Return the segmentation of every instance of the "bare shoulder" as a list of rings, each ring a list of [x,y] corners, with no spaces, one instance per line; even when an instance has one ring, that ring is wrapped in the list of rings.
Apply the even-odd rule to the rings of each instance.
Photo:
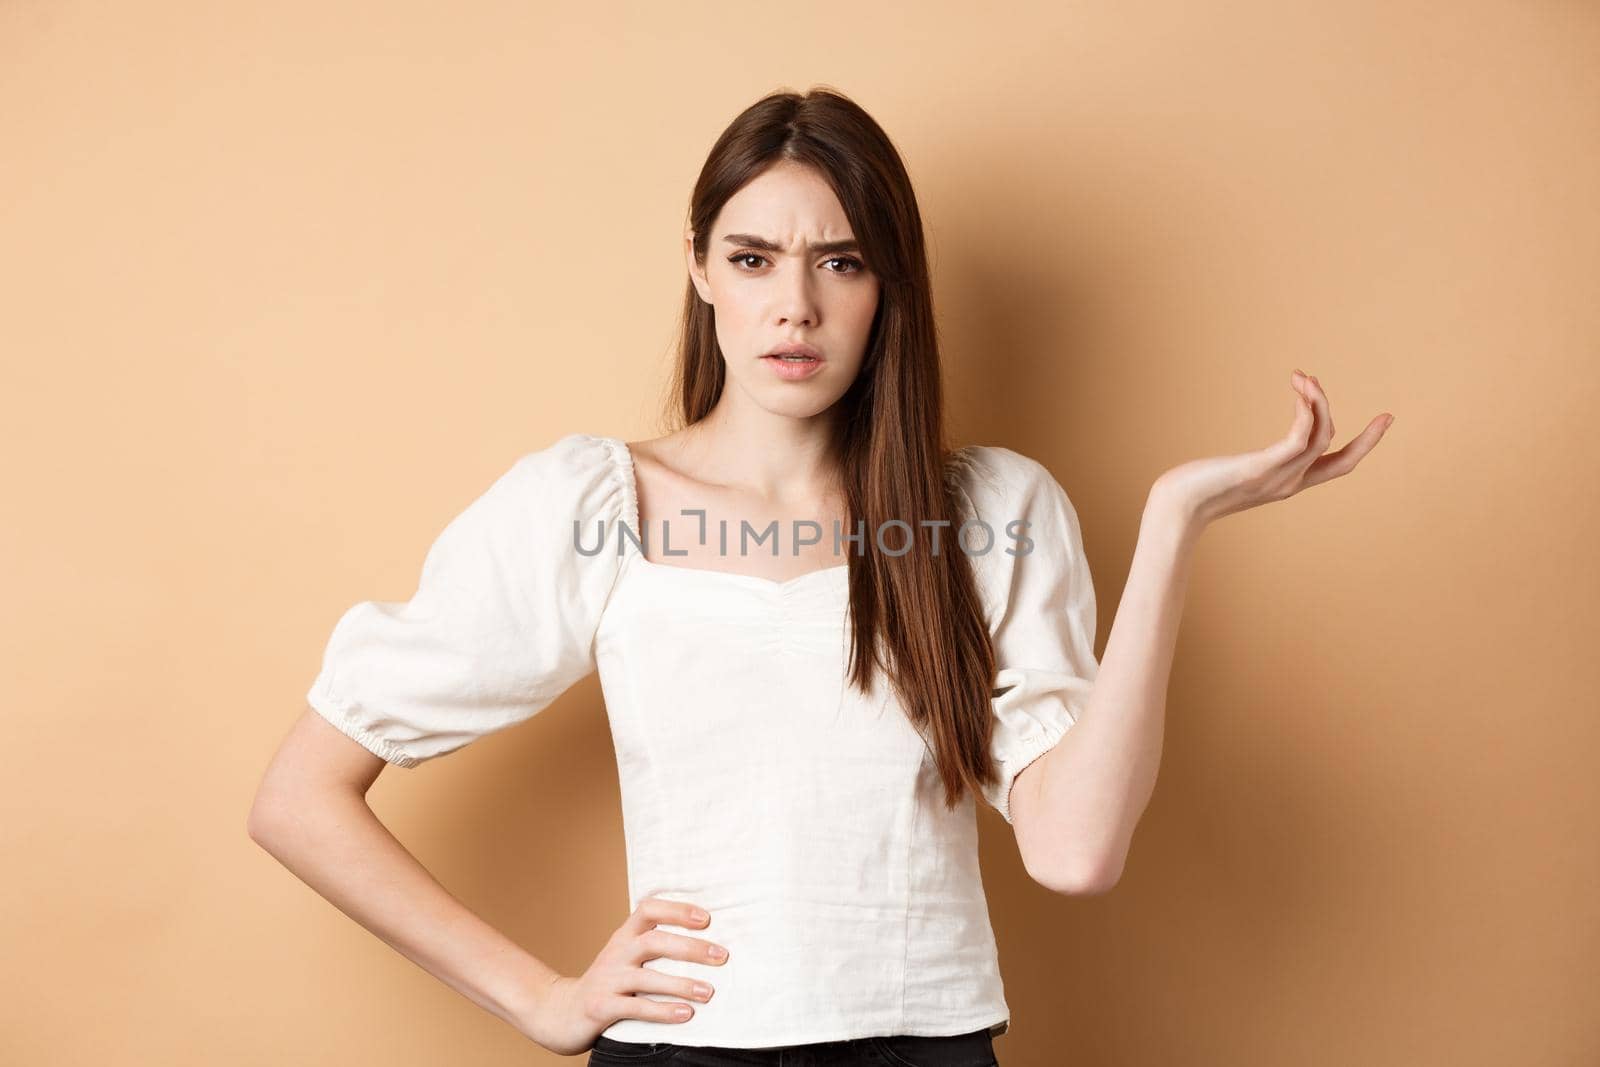
[[[678,431],[649,439],[627,442],[642,492],[648,487],[666,490],[685,490],[699,487],[698,482],[689,472],[690,467],[686,462],[686,431]]]

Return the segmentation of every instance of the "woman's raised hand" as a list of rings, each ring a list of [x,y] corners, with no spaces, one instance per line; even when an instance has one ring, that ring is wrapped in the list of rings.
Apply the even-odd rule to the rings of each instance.
[[[597,1037],[616,1020],[631,1018],[667,1023],[683,1022],[694,1015],[688,1003],[653,1000],[638,993],[664,994],[704,1002],[710,999],[715,989],[694,979],[667,974],[642,966],[647,959],[670,958],[719,965],[727,961],[727,949],[710,941],[657,929],[660,923],[696,928],[709,924],[710,915],[688,903],[647,896],[616,932],[583,975],[576,978],[561,976],[551,981],[530,1019],[524,1020],[518,1027],[541,1046],[564,1056],[591,1050]]]
[[[1309,487],[1348,473],[1379,442],[1394,418],[1387,413],[1374,417],[1356,437],[1338,450],[1324,455],[1335,432],[1328,399],[1316,378],[1295,370],[1290,381],[1297,394],[1296,415],[1286,436],[1259,450],[1192,461],[1165,472],[1157,481],[1155,491],[1174,497],[1186,511],[1203,523],[1268,502],[1285,499]]]

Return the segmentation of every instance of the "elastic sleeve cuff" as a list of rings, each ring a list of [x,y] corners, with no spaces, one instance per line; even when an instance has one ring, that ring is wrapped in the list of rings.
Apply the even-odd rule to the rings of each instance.
[[[415,767],[423,761],[406,753],[392,742],[373,733],[359,724],[351,713],[350,706],[330,691],[323,677],[319,676],[306,695],[307,704],[333,726],[387,762],[405,768]]]
[[[1040,722],[1040,730],[1030,734],[1026,740],[1019,743],[1007,756],[1003,772],[1008,776],[998,797],[999,803],[994,806],[1007,823],[1012,823],[1010,809],[1010,794],[1016,780],[1027,767],[1055,747],[1065,735],[1072,723],[1061,726],[1051,722]]]

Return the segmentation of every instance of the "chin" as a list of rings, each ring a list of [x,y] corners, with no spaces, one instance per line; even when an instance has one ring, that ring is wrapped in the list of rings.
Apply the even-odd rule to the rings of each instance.
[[[821,414],[829,409],[836,401],[838,397],[826,396],[827,397],[807,398],[804,402],[795,397],[787,401],[774,404],[763,405],[771,413],[798,419],[810,418]]]
[[[832,390],[798,389],[789,384],[783,391],[773,390],[753,390],[746,389],[746,393],[757,406],[771,414],[800,419],[813,417],[827,411],[840,397]]]

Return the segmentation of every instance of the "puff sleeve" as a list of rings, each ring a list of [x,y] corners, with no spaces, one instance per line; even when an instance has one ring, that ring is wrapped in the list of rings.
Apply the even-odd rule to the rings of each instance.
[[[571,433],[543,449],[524,455],[446,525],[426,552],[415,593],[406,602],[363,601],[349,608],[338,620],[327,643],[320,670],[305,698],[312,709],[354,740],[390,763],[409,768],[529,718],[595,669],[594,637],[621,561],[609,547],[625,496],[602,438]],[[596,527],[603,519],[607,542],[595,553]],[[585,555],[579,551],[573,521],[580,522]]]
[[[1094,648],[1097,619],[1095,595],[1075,508],[1059,482],[1038,461],[999,446],[970,446],[969,493],[979,518],[992,528],[995,542],[986,554],[971,549],[989,605],[989,627],[996,654],[990,751],[999,772],[998,781],[984,790],[987,801],[1010,823],[1009,796],[1016,777],[1032,762],[1051,749],[1078,720],[1099,670]]]

